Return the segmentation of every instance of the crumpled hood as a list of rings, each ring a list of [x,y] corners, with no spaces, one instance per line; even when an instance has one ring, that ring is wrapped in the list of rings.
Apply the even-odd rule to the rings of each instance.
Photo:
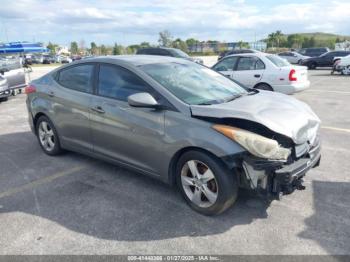
[[[308,105],[292,97],[283,94],[267,91],[259,91],[259,93],[251,95],[245,95],[227,103],[208,105],[191,105],[192,116],[196,116],[222,118],[232,118],[250,120],[261,124],[273,131],[291,138],[296,144],[300,144],[309,140],[312,144],[316,136],[320,121],[316,114],[311,109]]]

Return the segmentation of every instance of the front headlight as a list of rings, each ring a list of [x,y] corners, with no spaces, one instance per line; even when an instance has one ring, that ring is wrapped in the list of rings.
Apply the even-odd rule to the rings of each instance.
[[[287,160],[292,150],[281,147],[276,140],[270,139],[246,130],[224,125],[214,125],[213,128],[227,137],[235,141],[243,147],[249,152],[255,156],[262,158],[278,160]]]

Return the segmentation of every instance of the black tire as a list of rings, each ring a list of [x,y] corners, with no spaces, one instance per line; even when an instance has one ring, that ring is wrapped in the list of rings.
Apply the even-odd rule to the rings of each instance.
[[[262,83],[257,85],[256,84],[255,88],[261,90],[269,91],[273,91],[272,87],[269,85],[265,83]]]
[[[178,161],[176,169],[176,178],[177,184],[181,193],[190,207],[201,214],[208,215],[216,215],[223,212],[233,205],[237,198],[238,192],[238,183],[236,175],[228,170],[220,160],[214,156],[200,151],[190,151],[183,154]],[[215,183],[216,194],[217,196],[215,202],[211,203],[204,192],[200,191],[201,199],[206,199],[210,206],[205,206],[205,207],[198,205],[191,201],[191,200],[185,191],[185,187],[182,183],[182,173],[189,161],[198,161],[198,164],[205,164],[212,172],[215,178],[206,183],[207,188],[209,188],[209,183]],[[187,191],[192,187],[188,186]],[[196,190],[193,185],[193,192]]]
[[[312,62],[308,64],[308,69],[309,69],[313,70],[317,68],[317,64],[314,62]]]
[[[37,120],[36,125],[36,133],[38,140],[40,146],[44,152],[45,153],[48,155],[53,156],[61,154],[63,151],[60,145],[60,143],[57,131],[52,122],[49,118],[45,116],[42,116]],[[52,130],[53,135],[51,137],[50,135],[50,139],[52,137],[54,138],[50,141],[54,141],[54,145],[50,147],[45,147],[41,139],[40,134],[40,129],[43,122],[47,123],[49,131]]]
[[[0,98],[0,102],[4,102],[8,101],[8,97],[2,97],[4,98]]]

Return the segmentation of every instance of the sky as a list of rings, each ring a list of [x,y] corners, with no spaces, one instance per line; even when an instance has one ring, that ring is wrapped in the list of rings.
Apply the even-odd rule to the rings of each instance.
[[[110,45],[116,42],[124,45],[135,44],[145,41],[156,44],[158,39],[158,32],[165,30],[170,31],[174,38],[186,39],[191,37],[201,40],[217,40],[229,42],[242,41],[252,41],[263,38],[272,31],[280,30],[284,33],[309,32],[324,32],[350,35],[350,0],[281,0],[277,1],[269,0],[145,0],[101,0],[97,1],[87,0],[0,0],[0,42],[15,41],[35,41],[47,43],[49,41],[63,45],[69,45],[70,41],[85,42],[88,46],[92,40],[97,43]]]

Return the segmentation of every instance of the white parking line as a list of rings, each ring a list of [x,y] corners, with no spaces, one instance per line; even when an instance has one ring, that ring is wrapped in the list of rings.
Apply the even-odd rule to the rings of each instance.
[[[350,133],[350,129],[339,128],[335,127],[327,126],[321,126],[322,129],[326,129],[330,130],[343,132],[348,133]]]
[[[48,183],[58,178],[69,175],[73,174],[78,171],[82,170],[85,166],[78,166],[62,172],[57,173],[53,175],[39,179],[29,183],[22,186],[12,188],[4,192],[0,193],[0,199],[6,197],[16,194],[25,190],[31,189],[40,185]]]
[[[333,90],[335,91],[324,90],[308,89],[309,90],[305,90],[305,92],[316,92],[331,93],[346,94],[350,94],[350,91],[339,91]]]

